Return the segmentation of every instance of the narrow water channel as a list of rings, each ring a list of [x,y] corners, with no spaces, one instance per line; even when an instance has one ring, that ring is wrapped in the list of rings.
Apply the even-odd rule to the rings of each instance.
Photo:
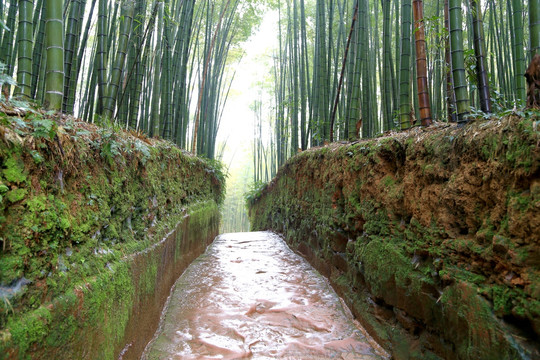
[[[265,359],[384,359],[389,358],[354,319],[348,310],[326,280],[302,258],[290,250],[278,235],[268,232],[238,233],[220,235],[201,257],[190,265],[176,283],[162,316],[159,328],[153,339],[147,346],[141,359],[238,359],[242,358]]]

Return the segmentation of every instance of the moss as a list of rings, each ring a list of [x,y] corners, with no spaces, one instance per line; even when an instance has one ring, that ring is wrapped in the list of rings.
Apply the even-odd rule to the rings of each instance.
[[[2,170],[2,174],[6,180],[11,183],[18,184],[25,182],[27,178],[25,172],[23,163],[19,155],[17,150],[10,156],[6,159],[3,165],[4,169]]]
[[[393,176],[387,175],[382,180],[383,185],[386,187],[390,188],[394,186],[396,182],[396,181]]]
[[[450,274],[453,278],[461,280],[470,283],[477,284],[481,284],[486,281],[486,277],[480,274],[475,273],[456,267],[451,266],[444,268],[446,269],[439,272],[441,277],[446,274]]]
[[[497,150],[498,150],[500,146],[499,143],[499,136],[496,134],[489,134],[483,139],[483,143],[481,146],[481,151],[483,158],[483,160],[486,160],[496,158],[497,154]]]
[[[16,280],[22,277],[23,273],[22,268],[23,263],[23,259],[19,256],[15,255],[2,256],[2,261],[0,261],[0,284],[7,285]]]
[[[64,156],[46,136],[39,139],[41,145],[34,149],[7,146],[1,142],[2,166],[0,180],[0,194],[3,198],[0,207],[0,243],[6,250],[0,253],[0,284],[7,285],[23,277],[33,281],[19,297],[10,299],[13,312],[0,300],[0,327],[25,323],[22,319],[32,318],[43,302],[49,303],[65,297],[75,284],[83,284],[85,302],[89,301],[84,320],[96,329],[106,326],[107,341],[100,337],[108,350],[100,358],[111,358],[114,346],[123,335],[133,297],[134,286],[129,277],[129,271],[120,264],[123,257],[145,249],[172,229],[185,215],[184,209],[197,202],[209,204],[204,216],[214,214],[223,196],[224,178],[220,165],[192,157],[165,142],[152,140],[153,146],[148,146],[122,132],[96,129],[95,136],[89,137],[78,133],[76,124],[62,129]],[[72,313],[65,313],[65,323],[56,318],[44,323],[48,327],[46,339],[37,332],[30,342],[39,335],[42,339],[36,343],[37,348],[47,343],[53,347],[65,341],[76,328],[78,332],[82,321]],[[0,343],[0,353],[11,346],[17,347],[22,358],[28,347],[19,340],[16,344],[7,340]],[[150,293],[157,274],[157,265],[150,268],[143,287]],[[22,137],[33,135],[33,126],[42,124],[27,122],[28,134],[20,133]],[[71,308],[78,302],[71,299],[69,303]],[[99,316],[99,311],[107,313],[104,317]]]
[[[28,194],[28,190],[23,188],[24,189],[16,189],[12,190],[7,193],[6,198],[9,202],[14,203],[18,202],[24,199],[24,197]]]
[[[19,349],[21,357],[26,357],[24,355],[31,345],[41,340],[49,334],[49,326],[51,319],[51,315],[50,310],[44,307],[41,307],[32,313],[32,315],[20,320],[10,323],[8,327],[11,334],[11,340]]]
[[[509,205],[518,210],[522,212],[526,212],[533,204],[531,202],[531,196],[529,192],[528,191],[523,193],[509,192],[508,201],[509,201]]]
[[[400,248],[395,244],[377,236],[371,236],[367,243],[358,242],[357,255],[358,260],[363,263],[365,277],[371,284],[373,293],[381,294],[388,282],[393,281],[399,286],[406,286],[410,285],[410,276],[412,269],[411,263]]]

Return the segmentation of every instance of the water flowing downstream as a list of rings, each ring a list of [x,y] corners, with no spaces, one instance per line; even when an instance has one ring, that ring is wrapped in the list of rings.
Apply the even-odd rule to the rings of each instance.
[[[280,237],[269,232],[227,234],[219,236],[203,255],[193,262],[177,281],[164,311],[158,331],[146,348],[143,359],[236,359],[243,358],[266,359],[384,359],[389,357],[369,336],[362,327],[358,324],[325,279],[302,258],[290,250]]]

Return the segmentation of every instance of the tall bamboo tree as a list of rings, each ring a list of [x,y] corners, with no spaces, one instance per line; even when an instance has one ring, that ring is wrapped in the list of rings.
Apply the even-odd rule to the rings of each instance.
[[[529,0],[529,26],[531,59],[534,54],[540,54],[540,0]]]
[[[337,110],[340,96],[341,90],[343,83],[343,79],[345,75],[345,71],[347,63],[347,59],[350,47],[352,37],[358,14],[358,0],[356,2],[356,3],[349,33],[347,40],[341,71],[339,79],[338,87],[334,104],[331,116],[330,131],[330,142],[334,142],[334,124]]]
[[[522,106],[525,102],[526,97],[525,84],[525,79],[523,75],[525,72],[526,65],[525,54],[523,43],[524,39],[523,26],[523,17],[522,0],[512,0],[512,13],[513,29],[512,33],[513,39],[513,53],[514,75],[516,102]],[[477,0],[472,0],[471,4],[475,3],[476,12],[480,12],[480,7],[476,4]],[[478,27],[479,31],[482,31],[482,28]],[[474,28],[476,31],[476,26]]]
[[[401,44],[400,67],[400,118],[401,130],[410,127],[411,123],[410,114],[411,110],[410,101],[410,74],[409,70],[410,64],[411,38],[411,0],[403,0],[402,5]]]
[[[37,100],[39,102],[41,102],[41,98],[36,96],[37,91],[38,87],[38,81],[39,79],[43,80],[44,73],[42,71],[45,58],[45,52],[43,52],[43,46],[45,35],[45,16],[43,16],[45,11],[45,1],[41,1],[41,6],[36,8],[35,13],[40,14],[39,19],[39,28],[35,37],[33,50],[32,55],[32,61],[33,65],[32,72],[32,77],[31,90],[30,97]]]
[[[448,35],[445,38],[445,46],[446,86],[446,92],[447,114],[449,122],[457,122],[457,112],[456,108],[454,87],[452,73],[452,63],[450,47],[450,39],[449,32],[450,34],[449,23],[449,0],[444,0],[444,26]]]
[[[0,61],[6,65],[6,75],[12,76],[14,67],[12,61],[12,56],[14,48],[13,44],[14,40],[15,28],[15,23],[17,16],[18,0],[11,0],[8,12],[6,24],[9,30],[6,30],[2,38],[2,42],[0,48]],[[5,84],[2,90],[6,98],[8,98],[10,94],[10,89],[9,85]]]
[[[227,0],[221,12],[217,26],[215,31],[211,39],[210,44],[208,48],[206,53],[206,57],[203,68],[203,72],[202,76],[201,85],[199,89],[199,96],[196,111],[194,128],[192,146],[192,152],[196,153],[197,146],[197,142],[199,137],[199,130],[201,109],[205,87],[211,62],[211,57],[213,52],[217,37],[221,28],[222,23],[230,3],[230,0]]]
[[[116,100],[120,86],[121,78],[124,69],[127,53],[129,40],[131,32],[134,13],[134,3],[130,0],[123,0],[120,22],[120,28],[117,52],[112,69],[111,75],[104,98],[104,115],[111,119],[114,113]]]
[[[97,73],[98,99],[96,106],[96,114],[103,114],[103,101],[106,91],[107,81],[106,77],[107,55],[107,4],[108,0],[98,0],[99,2],[97,29],[97,48],[96,69]]]
[[[382,0],[383,16],[383,77],[382,98],[384,113],[383,111],[384,117],[383,122],[385,131],[392,128],[392,110],[394,105],[393,102],[394,97],[392,95],[392,79],[393,75],[392,70],[391,43],[391,20],[390,16],[391,10],[391,0]]]
[[[31,97],[32,65],[33,23],[32,17],[33,15],[33,0],[20,0],[19,17],[19,22],[18,29],[19,33],[18,38],[18,69],[17,73],[18,89],[15,93],[27,98]]]
[[[425,36],[425,31],[423,11],[423,0],[413,0],[413,9],[415,24],[415,31],[414,29],[415,36],[416,60],[418,95],[421,122],[422,126],[429,126],[432,122],[430,101],[429,96],[427,72],[426,47]]]
[[[45,99],[44,104],[45,108],[52,110],[61,110],[63,100],[64,80],[64,58],[63,35],[63,0],[48,0],[45,7],[46,23],[45,31],[47,58],[46,64],[45,87]]]
[[[469,99],[468,95],[466,78],[464,58],[462,27],[462,13],[461,0],[449,0],[449,14],[450,36],[450,44],[452,60],[452,69],[457,111],[458,122],[462,123],[466,121],[465,115],[469,113]]]
[[[480,5],[478,0],[471,0],[470,5],[473,21],[473,25],[472,29],[474,41],[474,47],[476,59],[476,67],[479,97],[480,99],[480,106],[481,110],[487,113],[491,113],[491,100],[486,63],[486,53],[484,43],[484,34],[482,16]]]
[[[76,43],[79,41],[79,9],[82,5],[80,0],[69,1],[70,7],[67,23],[64,51],[64,69],[65,73],[64,90],[63,111],[65,112],[67,108],[71,75],[73,64],[76,58],[74,55],[77,47]]]

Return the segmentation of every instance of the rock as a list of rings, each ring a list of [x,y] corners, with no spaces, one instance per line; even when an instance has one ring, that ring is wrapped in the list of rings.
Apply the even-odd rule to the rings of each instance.
[[[419,324],[404,311],[397,308],[394,308],[394,313],[397,320],[402,326],[412,334],[416,334],[419,332],[420,328]]]
[[[331,232],[329,240],[330,241],[330,245],[333,251],[338,252],[345,252],[346,250],[347,244],[349,240],[347,236],[345,235],[341,229],[334,231]]]
[[[343,253],[335,253],[332,258],[332,263],[336,268],[345,273],[348,272],[349,267],[346,259],[346,255]]]
[[[494,235],[492,244],[493,246],[493,251],[498,254],[501,255],[505,255],[508,251],[508,239],[505,238],[499,235]]]

